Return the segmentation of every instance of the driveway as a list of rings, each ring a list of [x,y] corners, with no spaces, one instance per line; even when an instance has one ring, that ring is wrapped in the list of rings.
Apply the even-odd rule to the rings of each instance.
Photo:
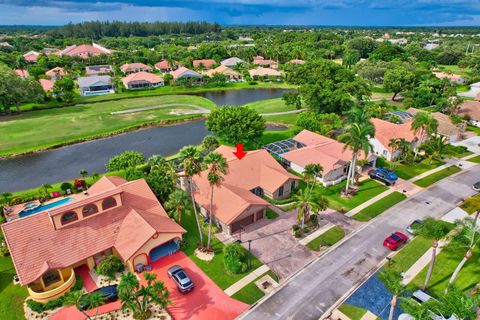
[[[164,281],[170,293],[171,306],[166,307],[168,311],[175,320],[190,319],[206,320],[223,319],[233,319],[247,309],[248,305],[238,301],[230,297],[221,289],[199,268],[182,252],[178,252],[174,254],[160,259],[152,264],[152,271],[158,275],[157,279]],[[172,280],[167,277],[167,269],[174,265],[179,265],[183,267],[194,282],[195,288],[190,292],[186,294],[180,293]]]
[[[240,233],[233,234],[233,237],[237,240],[241,239],[244,245],[248,250],[248,243],[245,242],[251,239],[251,252],[259,259],[278,275],[280,279],[285,279],[300,269],[307,263],[319,255],[313,252],[297,242],[292,233],[292,225],[297,223],[297,215],[294,211],[284,212],[277,208],[273,208],[279,213],[279,217],[273,220],[268,219],[264,219],[248,226]]]

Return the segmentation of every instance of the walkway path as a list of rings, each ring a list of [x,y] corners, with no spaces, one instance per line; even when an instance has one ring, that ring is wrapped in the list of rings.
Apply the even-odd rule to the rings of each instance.
[[[306,245],[313,240],[327,231],[333,227],[334,227],[334,224],[330,223],[327,223],[326,225],[322,227],[317,230],[299,241],[299,243],[305,246]]]
[[[463,169],[467,169],[472,167],[476,165],[476,163],[468,162],[467,160],[476,156],[478,155],[476,154],[475,153],[462,158],[456,158],[446,159],[446,163],[445,164],[428,171],[427,171],[408,180],[410,182],[414,182],[419,180],[425,177],[451,166],[458,166],[462,168]]]
[[[381,193],[365,202],[349,211],[345,214],[346,216],[351,217],[359,212],[365,208],[385,197],[390,194],[394,192],[396,190],[393,188],[389,188],[389,189]]]
[[[263,265],[258,268],[226,289],[224,291],[227,295],[231,296],[253,281],[261,276],[265,273],[269,271],[270,269],[267,265]]]

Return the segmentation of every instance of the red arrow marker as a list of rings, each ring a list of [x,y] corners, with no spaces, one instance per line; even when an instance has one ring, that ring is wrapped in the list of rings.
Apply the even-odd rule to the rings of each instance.
[[[243,148],[244,147],[243,144],[236,144],[236,146],[237,150],[234,152],[232,153],[240,160],[248,153],[244,151]]]

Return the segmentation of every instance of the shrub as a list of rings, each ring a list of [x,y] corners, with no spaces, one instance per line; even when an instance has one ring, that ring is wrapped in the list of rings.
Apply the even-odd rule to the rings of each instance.
[[[41,313],[44,312],[44,306],[43,304],[33,300],[30,299],[26,301],[28,307],[33,311],[37,313]]]
[[[201,227],[202,231],[204,234],[208,234],[209,225],[208,221],[204,222],[201,222]],[[211,231],[214,234],[219,232],[219,228],[216,224],[212,222]]]
[[[1,245],[0,248],[0,256],[3,257],[7,256],[9,255],[9,251],[7,246],[5,245]]]
[[[309,219],[309,222],[312,223],[310,224],[314,226],[318,225],[318,215],[316,214],[312,214]]]
[[[63,304],[63,297],[60,297],[60,298],[53,300],[52,300],[48,302],[43,306],[44,310],[52,310],[62,306]]]
[[[73,190],[73,186],[72,184],[68,182],[65,182],[61,184],[60,188],[65,194],[69,188],[72,192]]]
[[[136,151],[126,151],[114,157],[109,160],[109,161],[106,165],[107,171],[115,171],[124,170],[128,168],[137,166],[144,163],[145,161],[143,154]]]
[[[83,279],[79,276],[76,275],[76,281],[74,286],[73,286],[71,290],[74,291],[82,290],[83,288]]]
[[[259,83],[256,81],[249,81],[248,84],[251,85],[256,85]]]
[[[26,301],[28,307],[33,311],[37,313],[42,313],[48,310],[53,310],[62,306],[63,306],[64,299],[63,297],[59,297],[59,298],[50,301],[45,304],[35,301],[30,299]]]
[[[295,224],[295,225],[292,226],[292,229],[295,233],[295,231],[300,230],[300,226]]]
[[[299,228],[296,230],[294,230],[294,236],[295,238],[299,238],[303,236],[303,231]]]
[[[115,273],[119,272],[123,272],[124,268],[125,268],[121,260],[118,256],[112,255],[110,255],[110,256],[103,258],[99,265],[96,268],[97,273],[101,275],[103,275],[109,278],[110,279],[114,279],[115,275]]]
[[[224,247],[224,264],[227,270],[232,273],[236,274],[244,272],[247,270],[247,265],[245,262],[247,255],[246,251],[240,244],[236,243],[230,243]]]

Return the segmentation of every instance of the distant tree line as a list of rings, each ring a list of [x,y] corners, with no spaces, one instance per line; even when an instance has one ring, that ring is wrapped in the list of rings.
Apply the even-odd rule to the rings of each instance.
[[[215,23],[199,22],[136,22],[105,21],[92,21],[75,24],[70,23],[59,28],[50,30],[48,34],[54,37],[69,37],[99,39],[103,37],[118,37],[141,36],[141,37],[154,35],[177,34],[192,34],[215,33],[222,31],[220,25]]]

